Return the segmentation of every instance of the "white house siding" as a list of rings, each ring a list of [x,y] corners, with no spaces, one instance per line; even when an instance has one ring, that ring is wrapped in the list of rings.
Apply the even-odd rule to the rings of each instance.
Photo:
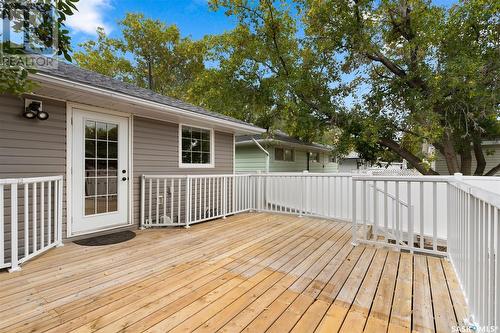
[[[495,144],[491,145],[484,145],[483,150],[487,164],[486,165],[485,172],[489,171],[492,168],[500,163],[500,144]],[[435,169],[439,174],[444,175],[448,175],[449,173],[447,167],[446,162],[443,156],[439,152],[435,162]],[[472,155],[472,171],[473,173],[476,167],[476,161],[473,153]],[[495,175],[500,176],[500,171]],[[459,163],[460,165],[460,158]]]

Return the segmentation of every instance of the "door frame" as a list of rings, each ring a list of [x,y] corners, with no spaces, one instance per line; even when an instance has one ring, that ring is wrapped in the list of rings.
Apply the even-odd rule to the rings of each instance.
[[[117,111],[89,105],[71,102],[67,102],[66,105],[66,230],[66,237],[68,238],[96,233],[109,230],[118,229],[133,225],[133,190],[134,184],[133,161],[133,115],[130,113]],[[105,114],[128,118],[128,165],[129,175],[128,198],[128,224],[106,228],[96,231],[91,231],[75,233],[72,229],[73,224],[72,185],[72,160],[73,156],[72,152],[73,136],[73,113],[75,108],[81,110]]]

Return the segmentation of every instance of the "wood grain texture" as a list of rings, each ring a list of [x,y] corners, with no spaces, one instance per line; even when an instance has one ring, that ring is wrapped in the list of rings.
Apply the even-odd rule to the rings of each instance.
[[[101,247],[83,247],[73,244],[52,250],[39,258],[24,265],[19,273],[0,273],[0,332],[278,332],[440,332],[451,331],[451,326],[458,324],[456,316],[467,316],[467,308],[452,267],[448,262],[435,258],[367,246],[352,246],[350,224],[338,221],[264,213],[248,213],[196,225],[189,229],[165,229],[138,231],[137,237],[125,243]]]

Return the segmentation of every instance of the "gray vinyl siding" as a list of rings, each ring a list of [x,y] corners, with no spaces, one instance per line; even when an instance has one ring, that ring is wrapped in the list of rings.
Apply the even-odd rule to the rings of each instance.
[[[30,120],[23,118],[24,100],[15,96],[5,95],[0,95],[0,178],[38,177],[60,175],[64,175],[63,222],[63,238],[67,236],[66,201],[66,103],[37,97],[35,99],[43,101],[43,108],[51,115],[47,121]],[[139,215],[140,191],[139,184],[140,174],[233,174],[233,134],[219,132],[215,132],[215,168],[205,169],[179,169],[178,164],[178,124],[164,122],[136,117],[134,121],[133,136],[133,149],[134,157],[133,162],[134,178],[131,183],[133,187],[133,223],[137,225],[139,221]],[[6,188],[4,200],[5,218],[5,239],[10,239],[10,188]],[[23,235],[23,193],[19,191],[19,234]],[[38,197],[41,189],[38,188]]]
[[[214,168],[179,168],[179,125],[174,123],[162,122],[139,117],[134,117],[133,144],[133,151],[134,155],[133,166],[133,190],[134,194],[133,203],[133,220],[136,225],[140,222],[140,179],[141,175],[159,175],[212,174],[233,174],[233,134],[218,132],[216,131],[214,135],[215,139],[214,150],[215,148],[215,163]]]
[[[49,120],[43,121],[25,119],[22,115],[24,107],[24,99],[12,96],[0,95],[0,178],[22,178],[65,175],[66,171],[66,103],[40,98],[36,98],[43,101],[43,107],[50,115]],[[10,247],[10,232],[11,228],[10,221],[10,186],[5,186],[4,195],[4,201],[5,219],[4,224],[5,230],[4,235],[6,242],[6,252]],[[20,208],[24,205],[24,186],[20,186],[18,193],[19,212],[18,216],[19,222],[18,228],[20,237],[24,240],[24,210]],[[64,186],[63,211],[63,220],[66,222],[65,190]],[[30,198],[29,211],[32,215],[32,185],[30,185]],[[24,245],[22,240],[19,247],[20,256],[24,253]],[[45,218],[47,219],[48,206],[46,202],[45,209]],[[38,202],[40,202],[40,189],[38,185]],[[32,226],[30,222],[30,240],[32,236]],[[45,185],[45,196],[48,194],[47,185]],[[46,240],[48,227],[46,223],[45,234]],[[6,253],[6,257],[10,258],[10,253]],[[64,222],[63,227],[66,233],[66,226]]]

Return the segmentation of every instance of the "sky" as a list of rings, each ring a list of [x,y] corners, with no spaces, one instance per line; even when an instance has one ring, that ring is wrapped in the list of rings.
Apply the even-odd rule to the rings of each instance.
[[[217,34],[231,29],[234,25],[234,20],[226,15],[221,11],[215,12],[209,9],[207,0],[80,0],[77,4],[79,11],[74,15],[70,17],[67,23],[70,29],[72,37],[72,44],[76,48],[78,44],[90,39],[94,39],[96,28],[100,26],[105,28],[106,32],[112,36],[119,34],[119,29],[117,22],[123,18],[127,12],[136,12],[143,13],[148,17],[161,20],[168,24],[177,24],[183,36],[198,39],[207,34]],[[434,0],[433,2],[439,5],[449,6],[455,2],[451,0]]]
[[[74,46],[79,43],[95,37],[95,31],[98,26],[104,27],[106,32],[112,36],[119,34],[119,28],[117,22],[123,18],[127,12],[134,12],[143,13],[148,17],[161,20],[168,24],[175,24],[179,26],[183,36],[190,36],[195,39],[201,38],[207,34],[214,34],[223,32],[231,29],[234,25],[234,21],[228,17],[221,11],[215,12],[210,10],[206,0],[80,0],[77,4],[79,11],[74,15],[70,17],[67,23],[71,31],[72,41]]]

